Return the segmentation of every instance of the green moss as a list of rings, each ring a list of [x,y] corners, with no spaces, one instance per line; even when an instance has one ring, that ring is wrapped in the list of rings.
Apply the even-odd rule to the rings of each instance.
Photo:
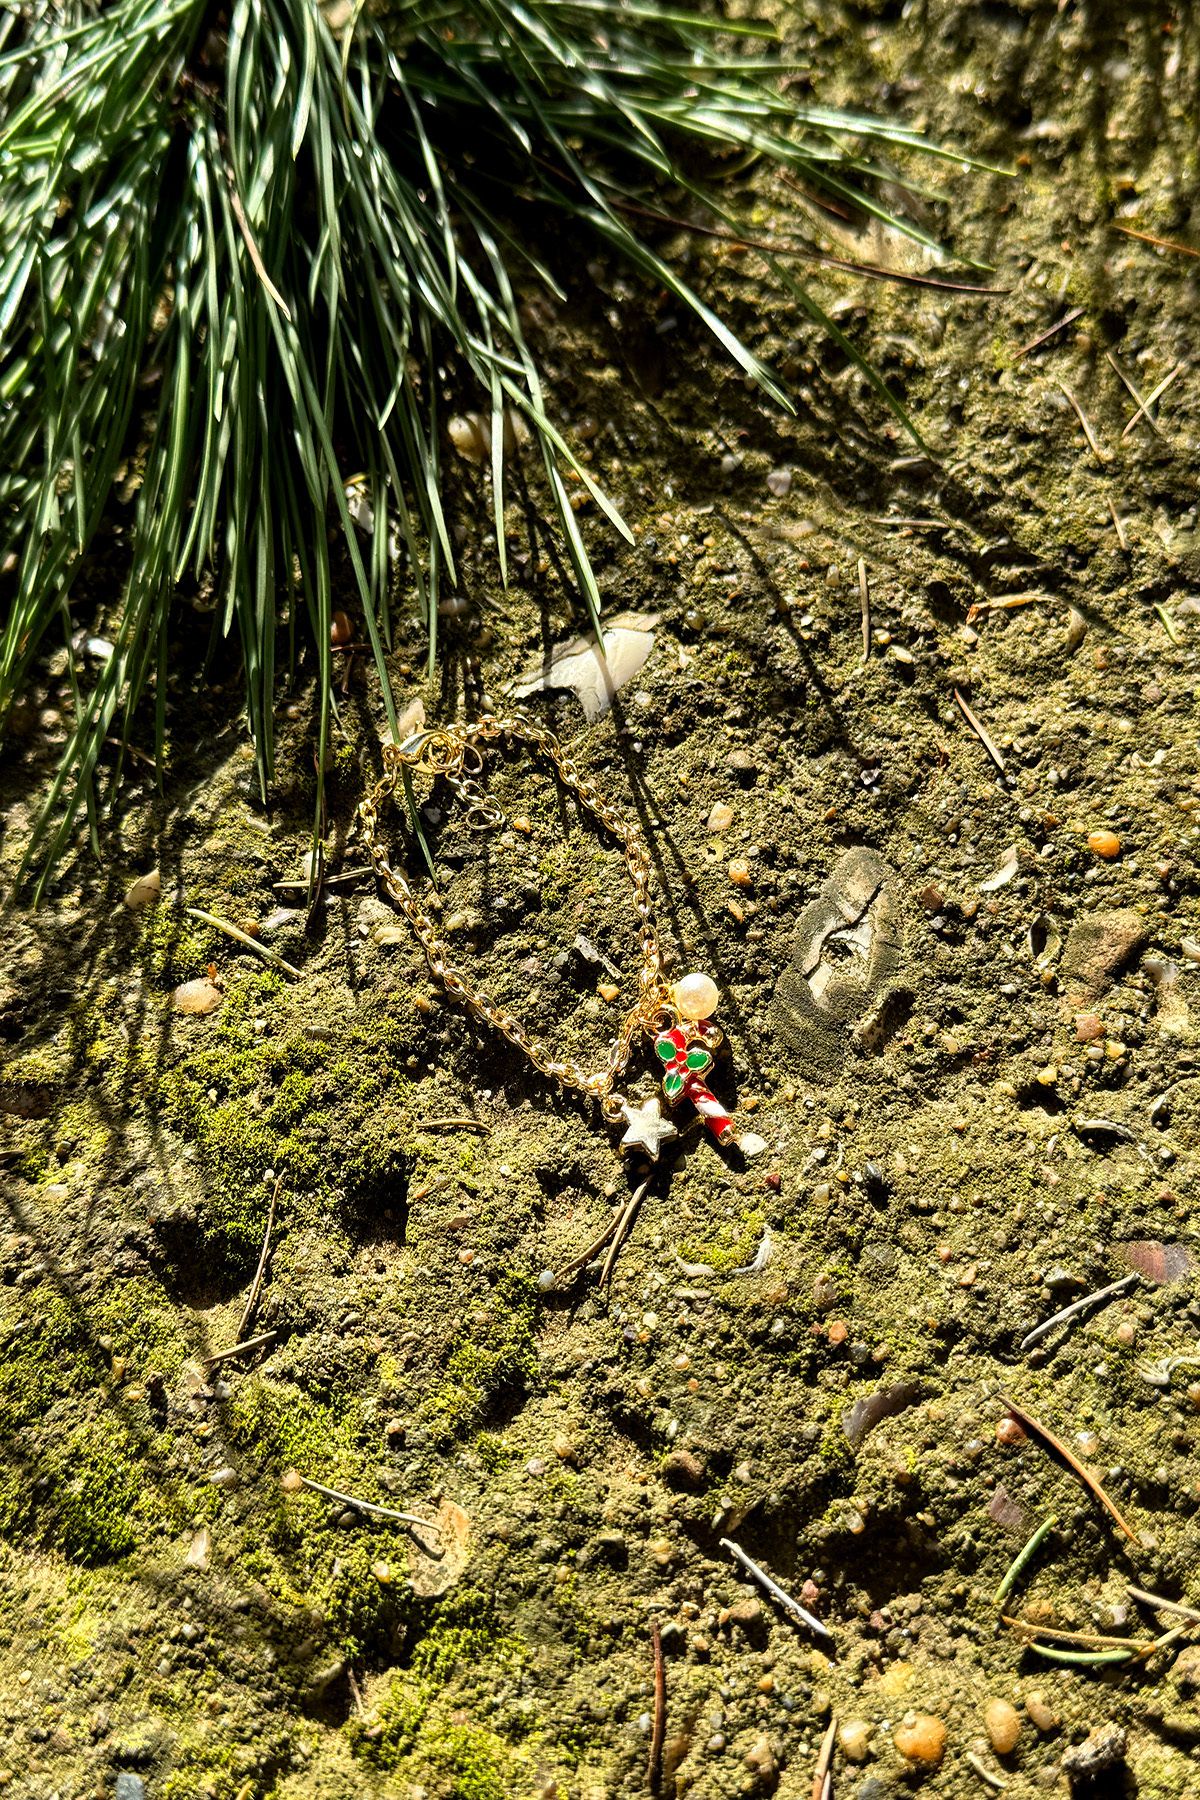
[[[59,1445],[46,1465],[54,1480],[49,1506],[50,1537],[66,1555],[88,1564],[112,1561],[129,1553],[138,1541],[135,1523],[143,1490],[143,1470],[125,1434],[114,1421],[104,1415],[72,1432],[64,1444]]]
[[[473,1447],[484,1469],[490,1474],[497,1474],[510,1467],[515,1459],[515,1453],[502,1437],[494,1433],[483,1431],[476,1436]]]
[[[219,936],[209,927],[190,919],[175,906],[165,902],[146,909],[142,916],[141,961],[158,984],[172,988],[187,980],[202,976],[218,954]]]
[[[235,1447],[251,1450],[281,1471],[293,1467],[318,1480],[348,1447],[351,1427],[344,1409],[319,1403],[292,1384],[252,1375],[238,1388],[229,1403],[226,1426],[228,1439]]]
[[[430,1746],[431,1761],[450,1776],[449,1800],[509,1800],[515,1790],[510,1781],[511,1752],[499,1737],[485,1728],[473,1725],[451,1725],[446,1728],[435,1745]]]
[[[376,1704],[373,1721],[350,1721],[346,1732],[355,1751],[375,1767],[394,1771],[411,1757],[413,1771],[445,1770],[455,1783],[449,1791],[471,1800],[497,1792],[505,1796],[521,1791],[520,1784],[511,1780],[511,1752],[502,1740],[490,1733],[481,1734],[487,1743],[471,1744],[477,1728],[435,1717],[435,1708],[456,1675],[483,1670],[499,1678],[525,1654],[521,1640],[503,1632],[498,1626],[492,1597],[474,1589],[466,1589],[444,1599],[433,1622],[415,1646],[409,1669],[393,1673],[385,1696]],[[471,1781],[484,1782],[503,1777],[511,1781],[506,1787],[470,1786]]]
[[[497,1287],[484,1322],[471,1326],[460,1336],[448,1358],[445,1383],[423,1403],[420,1416],[439,1444],[444,1445],[458,1435],[482,1425],[491,1411],[507,1398],[520,1394],[537,1368],[536,1332],[537,1290],[531,1281],[511,1275]]]
[[[336,1557],[326,1580],[313,1591],[324,1615],[331,1642],[348,1660],[360,1662],[374,1652],[389,1653],[401,1618],[401,1588],[382,1584],[372,1569],[380,1557],[379,1546],[364,1538]],[[395,1574],[403,1574],[404,1553],[397,1544],[395,1555],[399,1558],[400,1568],[390,1556]]]
[[[180,1328],[179,1316],[155,1281],[148,1279],[125,1279],[104,1285],[88,1302],[90,1327],[110,1341],[112,1357],[125,1357],[134,1373],[154,1367],[171,1379],[193,1351]]]
[[[761,1242],[765,1217],[758,1210],[742,1213],[739,1221],[730,1220],[719,1226],[714,1237],[706,1240],[683,1239],[678,1246],[679,1254],[685,1261],[706,1264],[717,1273],[723,1273],[751,1262]]]
[[[151,1096],[168,1126],[198,1148],[208,1197],[204,1213],[205,1254],[231,1274],[242,1274],[257,1255],[263,1229],[263,1172],[270,1167],[285,1171],[293,1216],[299,1203],[314,1215],[344,1200],[358,1207],[390,1203],[407,1184],[407,1163],[396,1099],[406,1080],[401,1064],[409,1049],[408,1039],[384,1009],[369,1009],[354,1021],[339,1044],[326,1043],[288,1015],[283,982],[273,972],[254,970],[229,982],[222,1006],[188,1042],[174,1066],[152,1076]]]
[[[385,1696],[377,1703],[374,1720],[351,1719],[346,1728],[346,1734],[352,1748],[363,1760],[382,1770],[395,1770],[412,1750],[429,1709],[431,1694],[427,1685],[406,1674],[393,1674]]]

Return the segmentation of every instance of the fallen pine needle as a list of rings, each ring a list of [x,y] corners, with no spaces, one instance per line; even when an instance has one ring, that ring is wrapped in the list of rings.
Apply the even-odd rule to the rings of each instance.
[[[1053,325],[1020,348],[1014,355],[1014,362],[1018,361],[1046,342],[1082,315],[1084,308],[1080,306],[1068,312]]]
[[[1128,1652],[1119,1650],[1103,1651],[1075,1651],[1062,1649],[1046,1644],[1029,1642],[1028,1649],[1048,1659],[1066,1665],[1084,1665],[1093,1666],[1113,1664],[1126,1664],[1134,1659]]]
[[[831,1717],[822,1742],[814,1772],[811,1792],[812,1800],[826,1800],[832,1788],[832,1775],[831,1768],[833,1748],[837,1726],[836,1717]]]
[[[1128,551],[1128,543],[1122,522],[1112,498],[1108,498],[1108,506],[1119,543],[1122,551]]]
[[[797,1601],[742,1550],[740,1546],[725,1537],[718,1541],[752,1577],[774,1601],[792,1616],[823,1638],[831,1640],[833,1635],[823,1623]]]
[[[610,1283],[620,1251],[632,1227],[635,1218],[653,1177],[651,1173],[635,1191],[616,1222],[607,1256],[600,1277],[600,1286],[605,1287]]]
[[[1181,641],[1175,628],[1174,623],[1164,606],[1160,603],[1155,603],[1153,609],[1159,618],[1168,637],[1172,644],[1178,646]]]
[[[1128,436],[1143,416],[1153,425],[1154,421],[1150,419],[1149,409],[1161,396],[1186,366],[1180,361],[1172,369],[1145,398],[1135,411],[1122,432],[1122,440]]]
[[[954,697],[966,721],[978,738],[1001,773],[1006,773],[1006,766],[1003,756],[989,734],[956,687],[953,691]]]
[[[270,965],[280,969],[294,979],[299,979],[300,971],[284,959],[277,951],[261,943],[233,924],[219,916],[198,908],[190,907],[185,909],[188,915],[196,918],[253,951]]]
[[[997,1391],[997,1397],[1012,1417],[1056,1452],[1131,1541],[1138,1543],[1137,1534],[1129,1524],[1099,1482],[1050,1429],[1014,1402],[1003,1392]]]
[[[1111,228],[1123,235],[1165,249],[1171,250],[1191,258],[1200,258],[1200,251],[1177,241],[1164,238],[1114,223]]]
[[[1002,1614],[1002,1623],[1029,1637],[1043,1637],[1055,1643],[1090,1648],[1108,1649],[1115,1648],[1133,1654],[1153,1648],[1153,1641],[1137,1640],[1092,1632],[1046,1627],[1033,1621]]]
[[[1012,610],[1027,605],[1043,602],[1054,602],[1057,597],[1039,589],[1024,592],[1002,595],[973,602],[968,611],[966,623],[971,624],[977,618],[998,611]]]
[[[1097,1305],[1125,1291],[1136,1283],[1139,1274],[1134,1272],[1074,1301],[1034,1327],[1021,1341],[1019,1348],[1021,1352],[1025,1352],[1057,1326],[1073,1318],[1093,1305]]]
[[[1037,1527],[1011,1564],[998,1587],[994,1598],[995,1604],[1000,1605],[1011,1592],[1016,1582],[1035,1554],[1057,1523],[1056,1515],[1051,1515]]]
[[[862,641],[863,647],[863,662],[868,661],[870,654],[870,643],[871,621],[870,598],[866,560],[860,557],[858,561],[858,576],[860,596]]]
[[[360,1511],[379,1517],[420,1527],[441,1534],[441,1527],[435,1522],[341,1492],[302,1475],[297,1470],[291,1470],[283,1478],[283,1485],[286,1491],[301,1487]]]
[[[490,1127],[485,1123],[465,1115],[417,1121],[417,1129],[429,1131],[446,1131],[456,1129],[472,1130],[481,1135],[487,1135]]]
[[[1179,1602],[1175,1602],[1129,1584],[1127,1590],[1131,1597],[1147,1605],[1183,1618],[1195,1624],[1200,1624],[1200,1611]]]
[[[654,1684],[654,1714],[649,1756],[648,1775],[651,1794],[658,1794],[661,1785],[663,1752],[666,1724],[666,1688],[665,1667],[659,1623],[655,1620],[651,1626]]]
[[[1097,439],[1091,423],[1074,393],[1059,380],[1056,384],[1069,402],[1077,417],[1089,447],[1100,465],[1106,465],[1107,456]]]
[[[997,1791],[1002,1792],[1007,1791],[1008,1784],[1003,1778],[988,1769],[979,1756],[974,1751],[967,1751],[965,1758],[966,1762],[980,1777],[985,1783]]]
[[[206,1367],[212,1368],[226,1361],[271,1342],[278,1336],[278,1330],[272,1329],[244,1341],[239,1342],[204,1359]]]
[[[283,1176],[282,1171],[276,1179],[270,1201],[263,1243],[255,1275],[242,1317],[236,1332],[236,1339],[240,1341],[251,1322],[256,1308],[268,1257],[277,1201],[282,1186]]]
[[[1147,403],[1144,397],[1138,388],[1122,369],[1111,352],[1105,351],[1106,359],[1140,410],[1144,410]],[[1148,421],[1157,435],[1161,435],[1158,425],[1146,414]]]

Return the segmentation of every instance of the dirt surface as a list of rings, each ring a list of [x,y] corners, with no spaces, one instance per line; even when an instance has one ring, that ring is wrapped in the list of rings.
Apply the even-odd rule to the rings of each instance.
[[[1114,223],[1195,244],[1197,39],[1188,10],[947,3],[789,15],[788,35],[820,98],[892,109],[1013,178],[924,164],[930,224],[995,272],[992,299],[822,276],[821,298],[898,386],[931,449],[925,460],[814,329],[764,302],[757,263],[690,237],[673,246],[798,389],[798,416],[784,420],[722,366],[667,302],[601,265],[596,296],[540,318],[554,393],[638,537],[619,553],[585,509],[612,610],[658,615],[651,658],[592,728],[569,695],[534,702],[652,846],[672,964],[717,977],[729,1050],[712,1080],[768,1148],[745,1164],[688,1129],[663,1159],[605,1294],[593,1273],[554,1283],[641,1179],[600,1125],[440,998],[404,925],[362,879],[330,887],[310,917],[294,888],[310,843],[313,753],[304,680],[291,697],[269,808],[260,803],[236,711],[236,670],[173,680],[166,799],[140,774],[104,854],[67,867],[40,913],[9,912],[0,985],[5,1233],[0,1240],[0,1788],[16,1796],[273,1800],[590,1800],[648,1792],[657,1622],[665,1664],[664,1794],[805,1796],[830,1722],[838,1797],[1200,1793],[1195,1629],[1130,1598],[1128,1586],[1199,1602],[1197,1428],[1200,1334],[1193,1266],[1200,1086],[1197,434],[1196,261],[1119,234]],[[472,978],[584,1058],[601,1052],[637,973],[636,929],[620,860],[527,764],[493,771],[508,829],[472,834],[447,792],[432,795],[439,917]],[[486,546],[487,494],[465,468],[460,511],[469,610],[447,623],[439,679],[423,682],[421,635],[405,626],[394,673],[400,703],[470,716],[577,626],[551,560],[512,507],[516,586],[501,597]],[[351,658],[329,783],[328,869],[362,868],[349,826],[378,761],[379,695],[362,655]],[[9,879],[70,693],[61,660],[47,671],[3,763]],[[1002,1613],[1053,1631],[1171,1643],[1134,1662],[1064,1663],[1030,1649]],[[1131,1537],[1043,1444],[1006,1416],[1005,1394],[1100,1476]],[[819,1637],[750,1583],[721,1541],[734,1540],[825,1625]],[[290,1472],[437,1525],[413,1532],[282,1479]],[[250,926],[299,973],[271,969],[185,909]],[[205,1363],[238,1339],[275,1193],[273,1244],[242,1359]],[[1022,1348],[1035,1324],[1132,1271],[1128,1286]],[[213,967],[218,1006],[184,1016],[170,997]],[[762,185],[757,225],[782,232],[797,196]],[[1001,1605],[995,1590],[1031,1531],[1056,1521]],[[1185,365],[1141,424],[1109,355],[1143,395]],[[157,866],[162,899],[135,913],[121,896]],[[1020,348],[1078,308],[1078,317],[1028,356]],[[901,252],[846,230],[855,254]]]

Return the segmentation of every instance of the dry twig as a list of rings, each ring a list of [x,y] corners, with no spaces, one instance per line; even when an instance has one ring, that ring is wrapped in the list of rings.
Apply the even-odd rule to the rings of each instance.
[[[1026,1351],[1057,1326],[1070,1320],[1093,1305],[1097,1305],[1125,1291],[1136,1283],[1138,1275],[1134,1272],[1072,1302],[1032,1329],[1022,1340],[1019,1347],[1022,1352]]]
[[[1129,1524],[1096,1478],[1073,1454],[1051,1430],[998,1389],[997,1396],[1012,1417],[1056,1452],[1131,1541],[1138,1543],[1137,1534]]]
[[[814,1772],[811,1793],[811,1800],[829,1800],[832,1792],[832,1757],[837,1725],[836,1717],[831,1717],[822,1742]]]
[[[187,914],[198,919],[221,932],[234,941],[252,950],[271,966],[279,969],[294,979],[299,979],[300,971],[290,964],[274,949],[261,943],[233,924],[219,916],[198,908],[187,907]]]

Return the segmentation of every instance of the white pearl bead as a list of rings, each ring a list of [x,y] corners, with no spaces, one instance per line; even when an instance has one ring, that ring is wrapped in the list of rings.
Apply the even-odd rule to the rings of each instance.
[[[719,988],[709,975],[697,972],[686,975],[672,985],[672,997],[680,1015],[685,1019],[694,1022],[710,1018],[719,1004]]]

